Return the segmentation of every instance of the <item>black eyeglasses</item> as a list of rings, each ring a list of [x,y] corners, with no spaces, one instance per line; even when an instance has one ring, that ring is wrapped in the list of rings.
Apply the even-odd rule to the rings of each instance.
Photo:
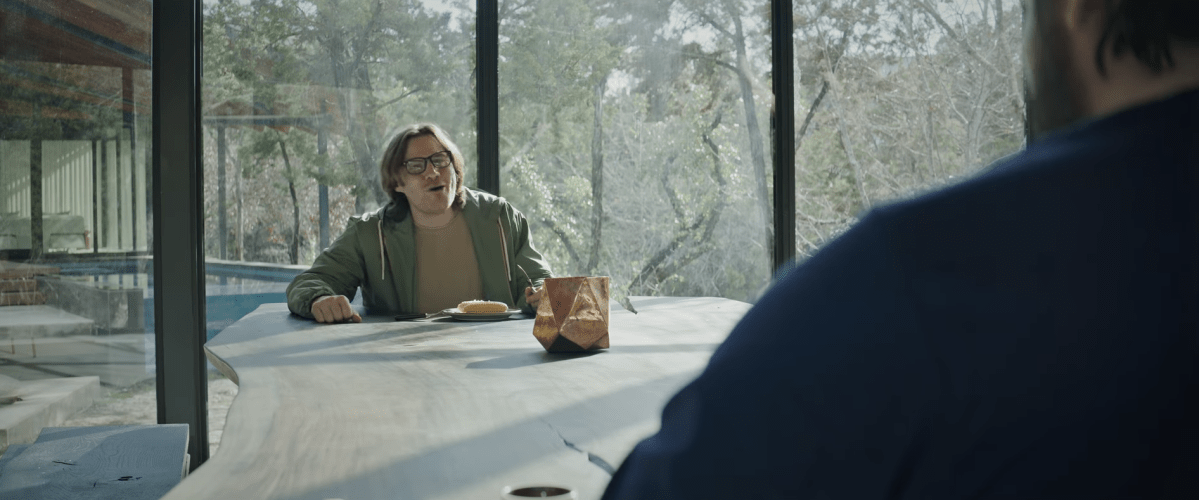
[[[448,151],[442,151],[426,157],[420,158],[412,158],[404,161],[403,165],[409,174],[418,175],[425,171],[429,163],[439,170],[452,165],[452,157]]]

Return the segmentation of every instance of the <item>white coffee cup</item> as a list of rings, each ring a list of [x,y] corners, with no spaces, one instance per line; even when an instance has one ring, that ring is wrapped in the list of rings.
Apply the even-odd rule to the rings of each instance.
[[[507,486],[502,489],[502,500],[519,500],[538,499],[561,500],[575,500],[578,498],[577,494],[573,489],[559,485],[528,485],[524,486]]]

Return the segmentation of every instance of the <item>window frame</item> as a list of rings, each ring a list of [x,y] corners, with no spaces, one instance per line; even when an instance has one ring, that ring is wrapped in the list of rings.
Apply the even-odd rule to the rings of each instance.
[[[203,0],[187,2],[153,0],[153,146],[154,282],[172,285],[155,287],[155,334],[159,423],[189,423],[192,470],[208,459],[207,420],[207,363],[203,348],[206,335],[203,242],[203,216],[200,94]],[[793,0],[771,0],[772,89],[775,99],[770,121],[773,152],[773,218],[776,239],[771,244],[775,274],[786,271],[795,258],[795,164]],[[477,187],[494,194],[500,195],[499,107],[498,100],[498,51],[499,37],[498,0],[476,0],[476,79],[478,152]]]

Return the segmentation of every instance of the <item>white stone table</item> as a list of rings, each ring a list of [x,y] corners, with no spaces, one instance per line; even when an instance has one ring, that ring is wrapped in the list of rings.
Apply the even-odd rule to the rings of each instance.
[[[206,345],[209,358],[241,387],[230,408],[218,453],[171,491],[164,499],[499,499],[503,486],[537,484],[566,485],[578,490],[580,499],[598,499],[615,469],[638,441],[657,430],[662,407],[673,394],[696,375],[750,304],[720,298],[649,298],[634,302],[638,315],[613,306],[610,323],[611,349],[581,354],[547,354],[532,334],[532,318],[482,324],[449,320],[398,322],[376,317],[360,324],[320,325],[288,315],[284,304],[266,304],[225,330]]]

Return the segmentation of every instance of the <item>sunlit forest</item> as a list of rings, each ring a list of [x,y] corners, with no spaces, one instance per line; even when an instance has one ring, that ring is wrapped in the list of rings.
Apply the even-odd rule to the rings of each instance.
[[[610,275],[614,299],[630,295],[718,296],[753,301],[771,277],[773,106],[769,2],[740,0],[500,0],[499,63],[501,194],[528,217],[535,245],[561,275]],[[339,235],[348,217],[386,204],[377,171],[382,150],[393,131],[411,122],[434,121],[448,130],[466,155],[466,185],[476,184],[475,0],[209,0],[205,2],[203,85],[206,252],[212,258],[308,265],[320,250],[319,185],[327,186],[330,239]],[[795,63],[796,253],[802,261],[856,222],[870,207],[961,180],[1024,145],[1024,109],[1021,53],[1022,11],[1017,0],[796,0],[793,14]]]

